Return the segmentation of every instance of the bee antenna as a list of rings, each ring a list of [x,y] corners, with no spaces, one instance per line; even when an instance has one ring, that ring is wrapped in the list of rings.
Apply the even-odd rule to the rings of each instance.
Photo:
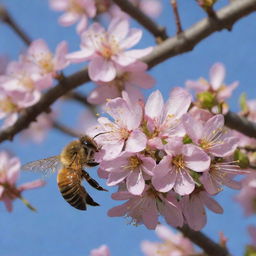
[[[111,132],[102,132],[97,134],[93,137],[94,140],[97,136],[101,135],[106,134]]]

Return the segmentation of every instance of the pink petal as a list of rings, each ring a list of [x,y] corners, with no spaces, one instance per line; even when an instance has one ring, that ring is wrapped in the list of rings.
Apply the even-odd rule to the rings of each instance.
[[[188,111],[188,109],[190,106],[192,100],[192,96],[185,90],[183,88],[177,87],[172,90],[169,98],[166,104],[165,109],[166,117],[169,115],[173,115],[177,118],[179,118]]]
[[[127,191],[118,191],[120,192],[116,192],[111,195],[111,198],[115,200],[127,200],[135,197]]]
[[[207,85],[200,82],[200,81],[201,80],[197,81],[188,80],[185,82],[186,86],[187,89],[191,89],[195,91],[196,93],[200,93],[205,91],[208,90],[208,86]]]
[[[107,180],[107,185],[110,186],[114,186],[121,182],[128,176],[129,172],[127,171],[122,171],[118,172],[110,172]]]
[[[89,77],[94,81],[99,81],[108,82],[114,79],[116,75],[116,70],[113,63],[110,61],[105,59],[100,56],[97,56],[96,58],[95,56],[89,64],[88,69]]]
[[[203,131],[203,127],[200,121],[195,120],[191,115],[192,114],[187,113],[183,115],[182,120],[183,124],[185,128],[186,132],[192,140],[193,142],[197,144],[199,139],[202,137]]]
[[[220,90],[217,95],[217,98],[219,101],[223,101],[231,97],[233,92],[237,87],[240,84],[238,83],[240,82],[236,81],[234,82],[230,85],[225,87],[225,88]]]
[[[199,197],[197,196],[192,196],[191,198],[187,197],[183,198],[183,202],[182,200],[183,206],[183,212],[186,220],[189,226],[193,229],[197,231],[198,231],[204,227],[207,221],[206,218],[206,213],[203,205]]]
[[[4,191],[4,188],[1,184],[0,187],[0,200],[2,196]]]
[[[148,89],[154,86],[156,82],[154,78],[150,75],[145,72],[134,72],[130,74],[130,83],[131,83],[145,89]]]
[[[8,212],[12,212],[13,208],[12,200],[7,197],[5,197],[1,200],[3,201]]]
[[[55,69],[57,70],[61,70],[65,67],[66,67],[68,63],[66,57],[66,55],[68,51],[68,45],[66,41],[63,41],[59,43],[56,49],[55,58],[54,56],[55,65]]]
[[[226,73],[224,65],[221,63],[216,63],[211,67],[209,75],[210,79],[211,87],[212,85],[213,90],[218,90],[223,83],[225,77],[225,73]]]
[[[155,229],[158,223],[158,212],[156,206],[155,200],[149,199],[147,199],[146,204],[143,205],[144,210],[145,209],[142,214],[142,216],[143,222],[148,229]]]
[[[112,217],[116,217],[123,216],[125,215],[130,206],[129,201],[127,202],[122,205],[117,206],[112,208],[108,211],[108,216]]]
[[[183,217],[181,212],[173,203],[166,200],[165,203],[165,207],[162,213],[167,223],[171,225],[171,226],[178,227],[182,227],[183,225]],[[169,242],[171,238],[172,237],[169,237]]]
[[[19,191],[21,191],[21,192],[25,190],[33,189],[44,186],[47,183],[43,180],[37,180],[23,184],[22,185],[18,187]]]
[[[69,26],[75,23],[79,19],[79,15],[76,13],[72,12],[68,12],[66,13],[65,13],[60,17],[58,21],[59,21],[59,23],[63,26]]]
[[[125,38],[120,44],[121,49],[127,49],[132,47],[137,44],[140,40],[142,36],[142,30],[138,29],[131,29],[129,34],[128,37]]]
[[[101,104],[106,103],[106,99],[113,99],[121,96],[120,93],[115,86],[104,85],[100,85],[93,90],[91,92],[87,98],[88,102],[92,104]]]
[[[210,166],[211,158],[200,148],[194,145],[190,144],[186,144],[183,148],[184,159],[186,163],[186,167],[187,167],[192,170],[198,172],[202,172],[208,170]]]
[[[123,148],[124,144],[124,141],[120,141],[114,144],[108,144],[103,146],[102,149],[105,149],[106,147],[106,154],[104,156],[104,160],[107,160],[112,159],[118,156]]]
[[[200,191],[200,196],[202,201],[203,201],[207,208],[214,212],[218,214],[222,214],[223,213],[223,209],[220,204],[216,203],[218,202],[213,199],[213,198],[208,195],[207,194],[206,192],[202,191],[201,193]]]
[[[217,115],[215,115],[206,122],[204,126],[204,130],[203,139],[206,139],[208,141],[207,137],[208,138],[212,138],[214,134],[222,129],[224,125],[224,119],[223,115],[219,114]]]
[[[221,157],[225,157],[230,155],[234,152],[238,145],[239,139],[235,137],[229,137],[231,138],[226,138],[226,139],[222,141],[222,143],[217,144],[210,148],[209,151],[212,155]]]
[[[142,175],[141,171],[135,170],[133,171],[131,171],[127,178],[126,184],[129,192],[134,195],[141,195],[144,190],[145,186],[145,182]]]
[[[82,15],[82,16],[79,22],[76,27],[76,31],[78,35],[81,35],[83,31],[85,31],[87,27],[88,21],[87,17],[86,15]]]
[[[158,124],[159,123],[160,123],[162,113],[164,104],[164,101],[161,92],[158,90],[154,91],[156,92],[151,93],[147,100],[145,107],[145,114],[146,116],[151,118],[152,119],[156,119]]]
[[[10,163],[9,164],[9,168],[7,174],[7,179],[8,183],[12,185],[15,184],[19,176],[20,172],[20,167],[21,165],[19,159],[15,157],[11,158],[13,159],[9,159]]]
[[[152,184],[157,191],[162,192],[164,193],[169,191],[173,188],[177,178],[177,173],[174,169],[174,171],[169,171],[167,175],[160,175],[160,173],[157,173],[155,168],[154,172],[154,176],[152,178]],[[167,170],[163,170],[163,172],[165,171]]]
[[[33,41],[30,46],[27,53],[33,57],[38,57],[36,56],[40,57],[41,54],[49,53],[50,52],[48,47],[46,43],[43,39],[40,39]]]
[[[124,19],[114,18],[111,22],[108,29],[109,34],[114,36],[119,41],[123,40],[126,36],[129,30],[129,23],[127,19]]]
[[[67,54],[66,57],[66,59],[72,62],[77,63],[85,61],[94,53],[94,50],[89,48],[87,49],[83,48],[82,50]]]
[[[49,3],[51,8],[57,11],[62,11],[68,8],[68,1],[58,0],[50,0]]]
[[[133,130],[130,135],[126,142],[126,145],[125,150],[129,152],[139,152],[145,149],[147,142],[147,138],[145,134],[141,131],[138,129],[134,130]]]
[[[176,179],[176,181],[174,187],[175,192],[183,196],[183,195],[187,195],[193,192],[193,191],[195,187],[195,183],[194,181],[187,171],[181,169],[178,173]]]
[[[207,171],[205,172],[204,172],[202,176],[201,175],[200,180],[204,186],[205,190],[210,194],[213,195],[219,193],[222,189],[221,190],[221,185],[214,179],[208,171]]]

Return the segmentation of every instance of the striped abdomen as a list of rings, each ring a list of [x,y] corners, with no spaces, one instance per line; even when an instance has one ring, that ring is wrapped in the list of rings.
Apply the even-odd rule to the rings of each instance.
[[[81,185],[82,175],[82,170],[76,170],[69,168],[64,168],[59,171],[57,178],[58,186],[61,193],[64,199],[72,206],[80,210],[86,210],[86,204],[89,204],[95,206],[99,205],[95,202],[93,200],[86,191],[84,187]]]

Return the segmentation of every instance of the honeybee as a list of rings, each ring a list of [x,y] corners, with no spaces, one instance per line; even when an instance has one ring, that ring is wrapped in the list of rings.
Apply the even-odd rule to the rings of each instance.
[[[94,139],[86,135],[79,139],[71,142],[62,150],[60,155],[47,158],[31,162],[28,163],[22,166],[22,170],[29,170],[42,172],[46,175],[54,172],[58,169],[57,181],[58,187],[64,199],[72,206],[80,210],[86,210],[86,205],[99,206],[99,204],[95,202],[82,185],[81,183],[84,178],[92,187],[98,190],[103,191],[108,191],[101,187],[96,180],[92,179],[88,173],[83,169],[86,167],[93,167],[98,165],[99,163],[95,162],[94,157],[95,152],[99,152],[99,148]]]

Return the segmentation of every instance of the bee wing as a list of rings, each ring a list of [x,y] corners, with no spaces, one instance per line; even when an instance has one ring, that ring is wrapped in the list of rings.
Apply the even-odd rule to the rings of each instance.
[[[51,157],[34,161],[28,163],[22,166],[21,169],[27,171],[41,172],[42,173],[46,176],[47,176],[53,173],[59,169],[61,165],[60,158],[59,156],[55,156]]]

